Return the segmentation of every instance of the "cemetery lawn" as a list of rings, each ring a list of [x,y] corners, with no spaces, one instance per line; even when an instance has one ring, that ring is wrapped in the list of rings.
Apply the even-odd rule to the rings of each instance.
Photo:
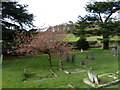
[[[2,87],[5,88],[92,88],[92,87],[84,83],[83,84],[83,79],[86,78],[88,78],[87,73],[88,72],[83,72],[72,74],[67,74],[63,72],[65,71],[60,71],[58,68],[58,59],[52,57],[53,68],[54,72],[59,76],[57,77],[56,77],[50,72],[49,68],[49,64],[47,60],[47,56],[37,56],[35,57],[16,58],[15,58],[11,60],[7,59],[4,59],[2,67]],[[112,56],[111,54],[111,50],[98,50],[96,49],[94,54],[95,58],[96,59],[92,61],[88,60],[88,61],[85,60],[86,52],[80,53],[73,53],[76,55],[76,59],[75,64],[68,62],[63,61],[63,65],[65,69],[66,70],[70,72],[77,72],[83,70],[89,70],[83,66],[91,67],[93,69],[90,71],[98,75],[99,75],[107,73],[114,73],[118,71],[118,56]],[[26,80],[24,80],[24,73],[23,69],[25,68],[26,70]],[[118,88],[118,85],[113,85],[115,86],[105,87],[108,88]],[[86,64],[84,65],[82,65],[78,64],[83,60],[84,60]],[[91,55],[91,52],[88,52],[89,55]]]
[[[74,42],[80,39],[78,38],[80,37],[76,37],[76,36],[72,34],[68,34],[69,40],[69,41]],[[88,41],[96,41],[100,42],[100,41],[96,39],[99,39],[97,38],[102,39],[102,36],[90,36],[92,37],[88,37],[87,40]],[[111,40],[119,40],[119,36],[115,36],[110,39]]]

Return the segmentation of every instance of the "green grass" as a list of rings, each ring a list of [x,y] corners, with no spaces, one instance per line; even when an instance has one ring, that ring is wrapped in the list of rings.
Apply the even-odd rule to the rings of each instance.
[[[0,90],[2,87],[2,67],[0,65]]]
[[[52,57],[53,69],[58,76],[59,77],[54,77],[50,71],[49,68],[49,64],[47,60],[48,57],[46,56],[35,56],[37,57],[16,58],[12,60],[7,59],[3,61],[2,70],[3,77],[2,78],[2,87],[5,88],[71,88],[70,85],[71,85],[75,88],[92,88],[92,87],[83,83],[83,79],[88,77],[86,72],[84,72],[73,74],[67,74],[62,71],[61,72],[58,68],[58,59]],[[85,60],[86,53],[76,53],[76,63],[74,64],[63,61],[64,68],[69,71],[74,72],[72,71],[82,70],[86,70],[88,69],[83,66],[87,66],[93,68],[91,71],[92,72],[99,75],[101,74],[113,72],[113,73],[117,71],[118,71],[118,56],[112,56],[110,50],[95,50],[94,56],[95,54],[95,60],[91,61],[89,60]],[[24,73],[23,70],[25,67],[26,71],[27,77],[25,81],[23,81],[24,77]],[[84,65],[79,65],[80,61],[81,61],[84,60],[86,64]],[[113,85],[115,86],[107,87],[110,88],[118,88],[118,85]],[[88,52],[89,56],[91,56],[91,52]]]
[[[70,34],[67,36],[69,37],[69,41],[72,41],[70,42],[75,41],[79,40],[79,37],[74,36],[76,35]],[[96,41],[101,42],[97,40],[97,38],[101,38],[102,40],[102,36],[92,36],[90,37],[89,38],[88,36],[87,41]],[[111,40],[119,40],[119,37],[117,36],[115,36],[110,39]]]
[[[109,75],[105,75],[100,77],[99,76],[100,82],[100,84],[105,84],[116,80],[118,79],[114,79],[110,77],[107,76]]]
[[[69,41],[72,41],[70,42],[74,41],[73,42],[79,40],[79,37],[76,37],[76,36],[72,34],[68,34]]]

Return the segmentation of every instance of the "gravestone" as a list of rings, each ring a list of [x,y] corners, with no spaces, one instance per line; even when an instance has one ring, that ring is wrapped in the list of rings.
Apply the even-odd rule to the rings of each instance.
[[[72,55],[72,59],[71,62],[74,63],[75,63],[75,55]]]
[[[99,83],[98,75],[95,74],[90,72],[91,71],[86,72],[88,73],[89,80],[92,82],[96,84],[100,84]]]
[[[63,58],[64,56],[64,61],[67,61],[67,54],[69,53],[64,53]]]
[[[92,50],[92,55],[90,59],[91,60],[95,60],[94,55],[93,51],[94,53],[94,50]]]
[[[61,71],[62,69],[63,71],[63,64],[61,60],[60,59],[58,64]]]
[[[87,52],[85,59],[88,60],[89,59],[88,54]]]
[[[89,85],[95,88],[102,88],[102,87],[111,86],[111,85],[116,85],[116,84],[119,84],[120,81],[120,79],[117,77],[117,73],[106,73],[106,74],[99,75],[99,76],[95,74],[90,72],[90,71],[87,72],[88,73],[88,78],[83,79],[84,83],[88,84]],[[105,76],[106,78],[103,78]],[[108,76],[106,77],[106,76]],[[108,78],[107,78],[108,77]],[[109,79],[109,80],[108,80]]]
[[[70,62],[70,58],[68,52],[67,55],[66,61],[69,62]]]
[[[81,52],[83,52],[83,49],[81,49]]]
[[[120,47],[118,47],[118,55],[120,55]]]
[[[111,52],[112,56],[115,56],[116,54],[116,49],[114,48],[112,48]]]
[[[86,64],[85,63],[83,60],[79,63],[82,65]]]
[[[3,55],[1,55],[0,61],[0,65],[2,65]]]

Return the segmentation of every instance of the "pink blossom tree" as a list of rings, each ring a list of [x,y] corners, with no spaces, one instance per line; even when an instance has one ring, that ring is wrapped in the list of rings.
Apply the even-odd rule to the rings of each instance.
[[[48,54],[48,59],[50,66],[51,69],[52,65],[52,59],[51,57],[52,55],[60,59],[61,61],[62,59],[62,54],[70,50],[71,50],[71,49],[68,44],[67,37],[66,39],[67,34],[65,30],[57,30],[51,31],[53,30],[48,30],[44,32],[39,32],[36,34],[29,34],[29,35],[24,31],[18,31],[16,32],[16,36],[14,38],[15,43],[16,41],[16,45],[12,47],[16,50],[14,51],[20,54],[20,55],[23,54],[29,56],[27,55],[37,56],[35,55],[40,55],[40,52],[42,52],[46,54]],[[9,52],[11,52],[10,50]]]

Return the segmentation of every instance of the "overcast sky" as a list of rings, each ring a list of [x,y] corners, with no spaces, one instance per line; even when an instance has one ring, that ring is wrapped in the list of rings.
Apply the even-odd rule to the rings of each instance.
[[[19,0],[20,5],[21,4],[25,4],[29,5],[27,9],[30,13],[33,13],[35,17],[34,19],[35,21],[34,20],[34,25],[36,25],[38,27],[43,26],[45,23],[45,26],[56,25],[69,22],[69,21],[73,21],[73,22],[77,21],[78,17],[78,15],[85,16],[88,12],[85,11],[85,8],[84,8],[87,3],[87,2],[94,1],[96,0]],[[95,1],[99,1],[101,0],[97,0]]]

